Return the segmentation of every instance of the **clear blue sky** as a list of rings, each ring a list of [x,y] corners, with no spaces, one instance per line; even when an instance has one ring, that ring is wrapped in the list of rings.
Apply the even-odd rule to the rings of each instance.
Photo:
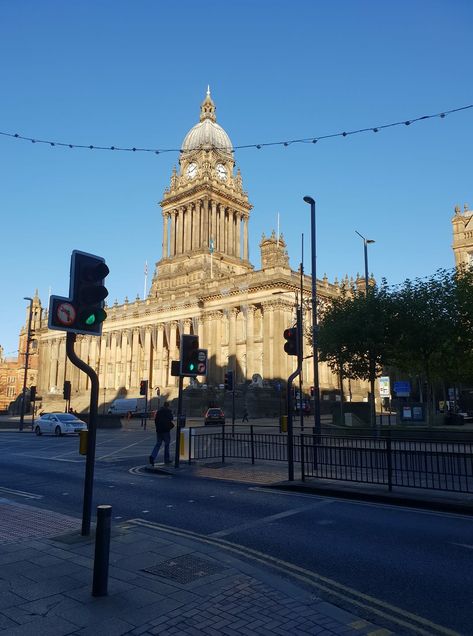
[[[156,0],[122,1],[4,0],[0,1],[1,131],[80,144],[177,148],[198,119],[200,104],[210,83],[218,120],[236,145],[301,138],[389,123],[473,103],[472,41],[473,5],[470,0],[379,0],[265,0],[160,2]],[[307,193],[317,200],[317,274],[327,273],[330,280],[363,271],[363,245],[355,230],[377,241],[369,249],[369,265],[376,278],[395,283],[453,265],[451,221],[455,204],[473,203],[472,156],[473,109],[441,119],[312,144],[236,151],[235,158],[253,206],[250,228],[250,259],[259,268],[259,240],[276,228],[278,211],[294,269],[300,261],[301,233],[305,238],[305,269],[310,272],[310,208],[301,199]],[[16,354],[18,332],[25,319],[26,300],[38,288],[43,304],[47,304],[48,292],[67,296],[70,253],[75,248],[105,256],[109,267],[109,302],[143,295],[144,261],[148,261],[151,275],[155,262],[161,258],[162,220],[158,204],[179,156],[175,153],[157,155],[55,148],[0,136],[1,287],[0,342],[10,356]]]

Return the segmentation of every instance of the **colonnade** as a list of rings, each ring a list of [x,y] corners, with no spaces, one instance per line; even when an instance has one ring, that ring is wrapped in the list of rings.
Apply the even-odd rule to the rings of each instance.
[[[212,239],[214,250],[248,261],[249,253],[248,230],[248,213],[235,209],[213,200],[204,198],[171,210],[163,211],[163,259],[203,248],[209,248]]]
[[[133,395],[137,393],[141,379],[148,379],[151,387],[164,389],[177,386],[177,378],[171,376],[171,361],[179,359],[179,342],[181,334],[192,333],[199,335],[200,347],[208,350],[208,375],[199,379],[215,385],[221,383],[226,369],[235,369],[238,382],[251,378],[256,372],[266,380],[277,378],[287,378],[294,368],[295,358],[286,355],[283,349],[282,333],[293,319],[293,307],[289,304],[268,301],[257,304],[247,304],[204,313],[196,317],[111,330],[103,333],[102,337],[77,336],[75,348],[78,355],[98,373],[101,390],[117,390],[125,388]],[[64,379],[71,380],[73,393],[89,389],[89,379],[66,359],[65,336],[51,338],[41,343],[41,354],[39,385],[44,393],[54,392],[61,393]]]

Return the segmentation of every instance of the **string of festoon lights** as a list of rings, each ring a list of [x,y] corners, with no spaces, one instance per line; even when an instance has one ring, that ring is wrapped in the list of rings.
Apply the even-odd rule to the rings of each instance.
[[[272,146],[281,146],[286,147],[295,144],[315,144],[320,141],[340,137],[346,137],[362,133],[372,132],[377,133],[381,130],[400,126],[409,126],[417,122],[437,118],[443,119],[448,115],[473,108],[473,104],[464,106],[436,113],[398,121],[390,123],[362,128],[354,130],[322,135],[312,136],[305,138],[287,140],[261,143],[256,143],[234,146],[234,150],[248,149],[252,148],[259,149]],[[41,139],[34,137],[30,137],[16,133],[9,133],[0,131],[0,135],[37,144],[44,144],[54,147],[59,147],[109,151],[134,152],[144,152],[157,154],[174,152],[179,153],[183,153],[182,149],[176,148],[151,148],[108,146],[104,146],[93,144],[78,144]],[[229,151],[225,148],[221,148],[222,151]]]

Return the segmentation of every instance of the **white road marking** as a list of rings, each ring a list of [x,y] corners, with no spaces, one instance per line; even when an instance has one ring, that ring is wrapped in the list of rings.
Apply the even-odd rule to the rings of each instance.
[[[315,509],[333,503],[332,500],[323,500],[312,504],[282,512],[272,515],[250,522],[210,534],[211,537],[223,537],[236,532],[253,528],[270,523],[273,521],[295,515],[306,511]]]
[[[0,492],[6,494],[20,496],[25,498],[34,499],[42,499],[43,495],[12,489],[5,487],[1,487],[0,485]]]
[[[452,542],[452,546],[453,545],[469,549],[473,550],[473,545],[464,544]]]
[[[141,443],[141,439],[140,441],[136,442],[124,447],[122,447],[110,453],[101,456],[96,458],[98,460],[105,459],[103,458],[109,457],[126,449],[137,445]]]

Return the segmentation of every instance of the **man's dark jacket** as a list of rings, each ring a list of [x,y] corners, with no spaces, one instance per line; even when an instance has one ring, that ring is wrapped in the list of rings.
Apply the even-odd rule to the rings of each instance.
[[[173,427],[173,416],[172,411],[168,408],[163,407],[158,410],[156,414],[155,419],[156,432],[159,433],[169,432]]]

